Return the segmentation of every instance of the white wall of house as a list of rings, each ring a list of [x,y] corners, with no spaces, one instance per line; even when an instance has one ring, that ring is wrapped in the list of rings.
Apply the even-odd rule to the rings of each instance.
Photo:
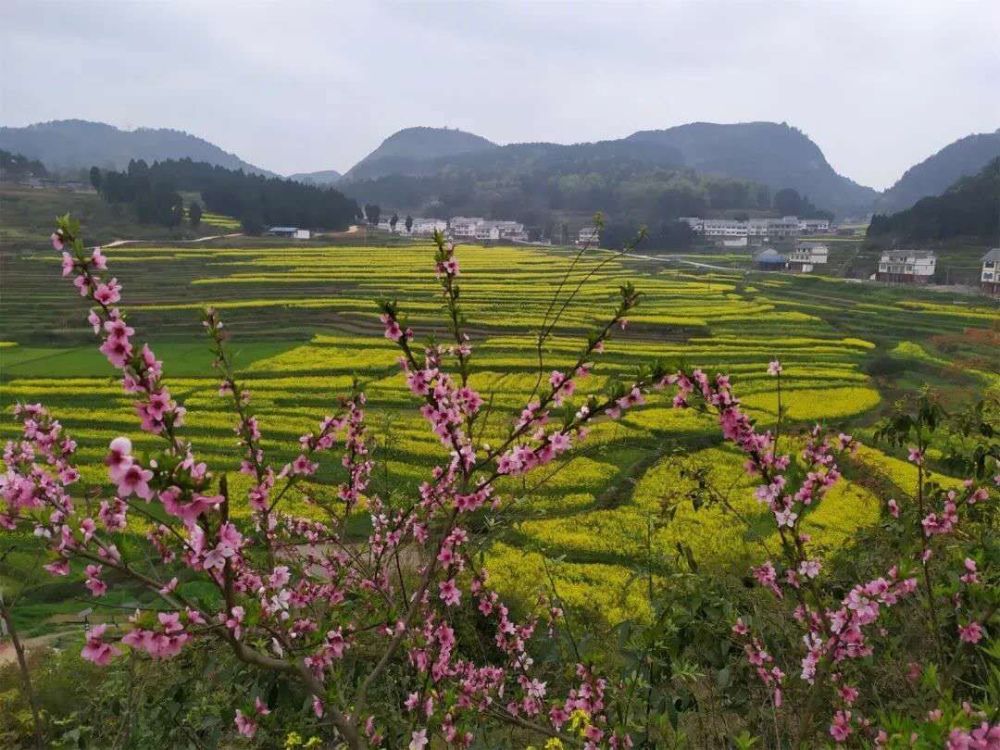
[[[879,274],[886,274],[917,277],[927,279],[934,275],[936,268],[936,256],[931,253],[919,253],[911,251],[891,251],[882,254],[878,267]]]

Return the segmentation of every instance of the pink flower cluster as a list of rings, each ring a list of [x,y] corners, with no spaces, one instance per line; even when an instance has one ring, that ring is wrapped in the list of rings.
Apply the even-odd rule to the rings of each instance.
[[[699,397],[717,411],[723,436],[745,452],[747,471],[759,479],[756,495],[769,508],[788,557],[783,564],[767,561],[753,571],[759,583],[795,607],[794,620],[803,631],[802,679],[836,686],[830,734],[839,744],[867,726],[856,706],[858,691],[846,680],[846,665],[872,653],[871,632],[885,609],[913,592],[916,582],[891,569],[887,576],[855,587],[839,601],[823,601],[814,594],[824,568],[801,527],[803,517],[840,477],[834,453],[853,448],[850,436],[823,437],[818,427],[809,436],[794,474],[791,456],[778,453],[776,433],[758,431],[741,409],[726,377],[653,371],[629,385],[572,405],[613,329],[623,326],[639,295],[626,285],[618,311],[590,338],[574,365],[540,377],[537,389],[493,446],[482,441],[483,398],[470,384],[469,365],[473,350],[458,303],[460,271],[454,247],[438,236],[434,267],[445,301],[450,342],[413,352],[414,332],[402,323],[395,302],[380,306],[385,336],[399,345],[403,373],[423,416],[443,447],[443,457],[412,497],[383,498],[370,487],[373,468],[365,426],[365,396],[359,390],[340,400],[340,410],[299,439],[296,456],[280,467],[269,462],[248,390],[239,384],[225,346],[226,332],[213,309],[204,318],[221,374],[220,395],[232,401],[250,519],[231,512],[234,499],[224,476],[215,477],[178,435],[185,414],[162,382],[162,366],[148,347],[133,344],[134,332],[117,306],[123,290],[115,279],[101,280],[107,262],[99,250],[87,255],[68,221],[52,239],[64,255],[63,270],[95,305],[89,318],[106,357],[121,372],[124,391],[135,395],[141,429],[162,439],[165,449],[138,457],[125,436],[112,441],[105,460],[113,491],[94,501],[95,518],[76,508],[68,488],[80,478],[71,461],[76,446],[41,406],[18,406],[23,436],[5,446],[6,473],[0,477],[0,526],[30,525],[56,557],[45,568],[55,575],[68,575],[71,559],[83,563],[86,588],[99,597],[119,578],[130,578],[158,596],[163,607],[135,613],[126,632],[115,640],[104,623],[87,631],[83,656],[105,665],[126,646],[158,660],[174,657],[196,637],[216,638],[249,664],[297,679],[310,693],[314,714],[334,728],[344,746],[357,748],[394,742],[369,705],[371,691],[392,674],[410,682],[402,709],[412,715],[413,727],[401,742],[418,749],[441,743],[469,748],[486,716],[555,737],[582,711],[584,748],[630,748],[633,740],[613,725],[605,679],[579,664],[572,688],[560,696],[531,656],[538,619],[517,620],[478,568],[471,523],[479,509],[503,503],[505,480],[553,462],[585,438],[593,420],[619,417],[671,382],[677,386],[676,407]],[[732,629],[778,708],[785,702],[786,673],[742,619]],[[153,565],[126,562],[112,540],[138,512],[148,523]],[[271,710],[259,698],[234,715],[235,732],[254,738]],[[476,658],[458,646],[457,613],[477,618],[476,632],[491,634]],[[207,582],[219,592],[216,611],[202,610],[184,595],[183,579]],[[315,480],[324,453],[342,447],[335,494]],[[961,499],[957,496],[927,524],[947,534]],[[364,543],[347,537],[347,523],[365,512],[372,528]],[[294,495],[313,510],[306,518],[286,512],[281,500]],[[978,622],[962,624],[961,639],[973,644],[984,636]],[[979,584],[976,562],[966,561],[963,586]],[[977,743],[993,732],[987,726],[955,738]],[[545,601],[550,636],[562,611]],[[781,363],[774,361],[768,371],[780,378]]]
[[[883,611],[914,595],[918,588],[917,577],[901,577],[896,566],[886,576],[853,587],[837,606],[828,606],[815,584],[823,565],[808,553],[809,535],[799,529],[806,510],[819,502],[840,477],[834,454],[855,449],[855,441],[847,435],[824,437],[818,425],[808,434],[793,485],[792,458],[776,452],[776,436],[770,432],[759,432],[740,407],[725,376],[710,379],[698,369],[691,374],[679,373],[670,379],[679,386],[674,406],[686,407],[694,394],[716,410],[724,437],[744,451],[747,472],[760,479],[754,495],[771,509],[786,558],[783,573],[770,559],[752,570],[755,580],[779,599],[795,600],[794,620],[802,629],[805,652],[801,659],[801,679],[815,688],[821,679],[832,688],[837,706],[828,730],[835,743],[846,743],[856,730],[869,731],[871,722],[852,710],[860,691],[844,683],[844,669],[848,661],[869,657],[874,653],[871,635]],[[954,489],[944,494],[942,507],[920,519],[924,539],[952,533],[957,524],[959,504],[975,505],[988,497],[986,491],[967,482],[964,498]],[[775,707],[781,706],[783,673],[742,618],[733,626],[733,634],[744,642],[747,658],[760,679],[773,693]],[[976,620],[959,625],[959,639],[971,645],[980,642],[984,631]],[[980,582],[975,560],[966,559],[960,581],[969,586]],[[923,450],[910,449],[910,460],[922,467],[924,458]],[[892,517],[900,518],[900,506],[892,499],[887,506]],[[782,367],[776,359],[767,369],[770,375],[780,376]],[[925,543],[921,563],[926,565],[932,549]]]

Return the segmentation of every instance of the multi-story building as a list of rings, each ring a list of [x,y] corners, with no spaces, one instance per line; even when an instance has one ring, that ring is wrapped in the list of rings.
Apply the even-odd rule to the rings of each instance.
[[[578,236],[576,241],[576,245],[582,247],[598,248],[600,240],[599,235],[599,227],[589,226],[579,230]]]
[[[788,216],[780,218],[754,218],[743,221],[734,219],[703,219],[696,217],[682,217],[678,220],[685,222],[696,232],[700,233],[709,238],[727,238],[746,237],[758,239],[784,239],[798,236],[800,224],[798,218],[793,216]]]
[[[734,237],[745,236],[748,234],[747,227],[747,222],[743,222],[731,219],[704,219],[701,232],[707,237]]]
[[[936,270],[936,256],[932,251],[912,250],[903,250],[884,251],[880,258],[876,275],[877,280],[892,283],[903,283],[926,284],[932,280]]]
[[[811,273],[817,265],[824,265],[828,263],[829,249],[825,244],[808,242],[800,242],[788,258],[789,270],[805,273]]]
[[[444,232],[448,229],[448,224],[446,220],[433,218],[418,218],[414,217],[411,229],[410,234],[414,236],[429,236],[433,235],[435,231]],[[405,222],[400,222],[400,223],[405,233]]]
[[[1000,248],[993,248],[982,258],[981,277],[981,288],[983,292],[995,296],[1000,296]]]
[[[458,216],[450,219],[448,226],[449,232],[452,237],[458,239],[475,239],[478,227],[486,220],[480,217],[464,217]]]
[[[799,219],[798,221],[800,234],[812,234],[825,233],[830,230],[830,221],[826,219]]]
[[[779,219],[766,219],[765,232],[765,236],[772,239],[779,238],[788,238],[797,237],[799,232],[799,221],[797,217],[793,216],[786,216]]]
[[[524,225],[516,221],[504,220],[488,220],[481,217],[453,217],[449,224],[449,230],[452,237],[456,239],[473,239],[481,241],[492,240],[527,241],[528,236]]]

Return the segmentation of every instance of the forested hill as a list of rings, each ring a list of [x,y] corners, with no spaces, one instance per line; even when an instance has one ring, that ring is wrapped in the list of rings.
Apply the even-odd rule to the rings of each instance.
[[[45,167],[40,161],[30,159],[20,154],[16,154],[0,149],[0,181],[18,181],[33,177],[44,177],[48,174]]]
[[[127,131],[102,123],[74,119],[47,122],[21,127],[0,127],[0,147],[42,162],[51,170],[86,169],[96,164],[103,169],[125,169],[130,161],[140,159],[150,163],[167,159],[189,158],[195,161],[270,176],[274,174],[253,165],[203,139],[179,130],[143,128]]]
[[[184,159],[158,162],[149,166],[143,161],[133,161],[123,172],[92,170],[91,180],[108,203],[131,205],[140,221],[170,225],[180,222],[184,207],[178,209],[181,191],[199,192],[208,211],[240,218],[246,232],[255,233],[268,226],[285,225],[334,230],[345,230],[359,215],[358,204],[334,189],[308,185],[294,181],[231,170],[206,163]]]
[[[888,216],[876,214],[872,219],[868,232],[869,237],[890,236],[906,241],[931,241],[962,237],[989,243],[997,241],[1000,221],[1000,157],[997,157],[977,174],[962,178],[939,196],[923,198],[910,208]]]
[[[599,210],[645,221],[666,219],[687,213],[718,209],[770,210],[770,195],[791,187],[817,207],[843,216],[868,212],[878,194],[835,173],[817,146],[797,129],[772,123],[725,125],[698,123],[667,130],[637,132],[628,138],[581,144],[528,143],[499,146],[470,134],[426,128],[401,130],[347,173],[340,187],[356,198],[403,210],[483,213],[534,221],[541,212]],[[721,185],[743,183],[745,188],[724,188],[729,197],[724,200],[704,200],[712,184],[717,195]],[[677,193],[696,196],[693,202],[683,198],[676,210],[662,211],[662,201],[673,207]],[[422,149],[424,139],[435,141],[436,148]]]
[[[992,133],[973,134],[955,141],[921,162],[908,169],[894,185],[884,192],[878,203],[878,211],[882,213],[900,211],[908,208],[922,198],[937,195],[945,191],[962,176],[974,175],[993,159],[1000,156],[1000,129]]]
[[[424,174],[435,171],[433,165],[437,160],[499,148],[496,144],[480,136],[460,130],[447,128],[411,127],[399,131],[384,140],[380,146],[357,163],[344,177],[348,180],[372,179],[393,174]]]
[[[683,165],[698,171],[749,180],[767,185],[773,189],[792,188],[807,196],[817,205],[841,216],[867,212],[877,196],[877,192],[838,174],[830,165],[818,145],[801,131],[784,123],[762,122],[723,124],[697,122],[662,130],[640,131],[628,136],[627,141],[653,144],[678,151],[683,157]]]

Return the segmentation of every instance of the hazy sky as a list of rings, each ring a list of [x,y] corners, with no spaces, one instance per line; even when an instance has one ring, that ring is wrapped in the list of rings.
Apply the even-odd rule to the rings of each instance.
[[[399,3],[350,1],[200,2],[1,0],[0,5],[0,124],[15,125],[72,117],[104,121],[122,127],[174,127],[199,135],[259,166],[282,173],[333,168],[344,171],[397,129],[413,125],[456,126],[500,142],[597,140],[694,121],[782,120],[800,128],[818,143],[836,170],[860,182],[882,189],[909,167],[960,136],[1000,128],[1000,0],[809,2],[527,2]]]

